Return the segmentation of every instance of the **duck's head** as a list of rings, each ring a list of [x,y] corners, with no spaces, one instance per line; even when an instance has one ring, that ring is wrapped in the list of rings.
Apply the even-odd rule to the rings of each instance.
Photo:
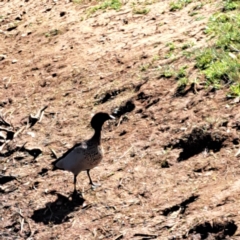
[[[107,114],[109,113],[100,112],[96,114],[92,117],[91,121],[91,125],[93,129],[97,130],[101,130],[102,126],[103,125],[105,121],[113,119],[115,119],[115,117],[112,117],[114,116]]]

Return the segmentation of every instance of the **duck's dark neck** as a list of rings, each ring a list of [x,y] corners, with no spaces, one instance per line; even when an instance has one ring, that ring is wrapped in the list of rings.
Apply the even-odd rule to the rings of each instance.
[[[99,129],[95,129],[95,131],[91,139],[93,141],[97,143],[98,144],[102,143],[101,142],[101,128],[97,128]]]

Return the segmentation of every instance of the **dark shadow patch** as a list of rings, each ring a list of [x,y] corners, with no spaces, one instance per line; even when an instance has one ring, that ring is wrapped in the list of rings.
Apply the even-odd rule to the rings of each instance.
[[[17,28],[19,26],[16,24],[14,25],[9,26],[6,30],[8,31],[11,31]]]
[[[144,107],[147,109],[159,102],[161,100],[158,98],[154,99],[153,99],[149,101],[149,103]]]
[[[16,156],[15,155],[14,160],[19,161],[23,161],[21,160],[25,159],[25,156]]]
[[[137,95],[136,100],[141,102],[142,103],[146,101],[147,100],[152,97],[151,95],[147,95],[143,92],[141,92]]]
[[[0,175],[0,184],[2,185],[6,183],[16,179],[16,177],[12,176],[5,176],[1,174]]]
[[[7,145],[7,149],[4,153],[0,153],[0,157],[8,157],[12,155],[17,152],[22,152],[27,153],[35,159],[42,153],[42,150],[38,148],[29,149],[25,148],[24,144],[23,146],[19,146],[13,147],[9,145]],[[17,160],[21,160],[25,157],[21,156],[18,156],[14,158]]]
[[[143,91],[141,92],[137,95],[136,100],[142,103],[146,102],[145,105],[145,109],[147,109],[154,105],[160,101],[160,98],[156,97],[158,98],[154,98],[152,97],[154,96],[150,95],[145,94]]]
[[[131,101],[133,100],[129,100],[123,103],[118,107],[114,108],[113,112],[112,110],[112,115],[118,117],[119,117],[125,114],[125,113],[133,111],[135,108],[135,104]]]
[[[5,107],[13,102],[11,98],[9,98],[7,99],[1,100],[0,103],[0,107]],[[2,125],[1,116],[0,118],[0,125]],[[11,125],[7,123],[7,126],[9,126]]]
[[[20,150],[22,148],[18,146],[14,148],[8,145],[6,146],[7,150],[5,152],[1,153],[0,152],[0,157],[8,157],[12,155],[16,152]]]
[[[162,160],[164,161],[161,161],[160,166],[161,164],[161,168],[169,168],[171,164],[168,164],[170,163],[166,160]]]
[[[195,94],[197,93],[196,86],[195,82],[194,84],[193,82],[187,89],[187,85],[185,84],[181,84],[183,85],[178,86],[174,94],[174,97],[182,97],[186,96],[189,92],[191,92]]]
[[[7,134],[6,135],[6,140],[13,140],[15,132],[10,130],[6,130]]]
[[[136,233],[132,236],[134,237],[138,237],[139,240],[139,236],[141,240],[156,239],[160,236],[157,235],[149,234],[138,233]]]
[[[165,149],[169,148],[169,147],[174,149],[177,148],[182,148],[183,150],[180,154],[178,158],[178,161],[183,161],[188,159],[189,158],[202,152],[206,149],[208,150],[212,150],[215,152],[219,152],[222,147],[223,143],[227,138],[226,136],[218,132],[212,132],[212,133],[197,127],[193,129],[191,133],[189,134],[184,135],[177,143],[170,143],[169,145],[165,146]]]
[[[179,85],[176,90],[174,94],[174,97],[182,97],[186,96],[189,91],[187,89],[186,91],[186,86],[188,85],[184,84],[181,84],[183,85]]]
[[[162,209],[162,214],[165,216],[167,216],[172,213],[176,211],[180,211],[178,210],[181,209],[180,212],[182,214],[184,213],[189,204],[195,202],[199,197],[199,195],[194,195],[190,197],[185,200],[179,204],[177,204],[171,207],[167,208],[163,210]]]
[[[39,186],[40,182],[39,181],[35,181],[30,187],[31,190],[36,190]]]
[[[31,116],[29,116],[28,120],[29,126],[30,128],[34,126],[39,120],[40,119],[34,118]],[[26,123],[27,125],[27,122]]]
[[[240,129],[240,121],[236,121],[232,123],[232,128],[236,129],[238,132]]]
[[[11,127],[11,124],[6,121],[1,115],[0,117],[0,126]]]
[[[124,131],[120,132],[119,136],[122,136],[126,134],[128,132],[126,130],[122,130]]]
[[[96,104],[102,104],[106,102],[115,98],[121,93],[126,91],[133,90],[136,92],[138,92],[143,85],[148,81],[146,79],[145,81],[136,85],[132,84],[130,84],[126,85],[121,88],[112,90],[109,90],[103,93],[95,95],[94,98],[95,100],[96,98]]]
[[[42,177],[46,175],[47,175],[48,171],[48,169],[46,168],[42,168],[42,169],[39,173],[38,171],[38,175],[41,175]]]
[[[57,192],[57,196],[58,198],[54,201],[56,202],[51,202],[47,203],[45,207],[34,211],[33,215],[31,217],[36,223],[40,223],[41,222],[47,225],[48,224],[50,223],[55,224],[60,224],[64,222],[67,222],[70,218],[69,214],[74,211],[77,211],[79,206],[82,206],[85,200],[84,200],[80,194],[75,194],[73,193],[70,198],[68,198],[58,193]]]
[[[197,239],[206,239],[212,237],[211,239],[221,240],[226,239],[230,236],[233,236],[236,231],[238,227],[237,226],[233,220],[229,220],[231,221],[215,222],[214,222],[211,224],[210,222],[206,222],[202,224],[197,225],[191,229],[189,231],[187,235],[183,236],[184,239],[189,238],[192,234],[193,238],[195,236],[193,235],[201,237]]]
[[[125,86],[119,89],[112,90],[106,91],[106,92],[99,95],[98,94],[94,96],[94,99],[97,99],[96,104],[102,104],[108,101],[113,99],[118,95],[121,93],[131,89],[132,87],[133,89],[133,86],[129,87],[131,86]]]
[[[35,158],[33,159],[37,158],[41,153],[42,155],[42,150],[38,148],[28,149],[24,147],[19,151],[21,151],[26,152],[33,157]]]
[[[197,168],[192,171],[199,173],[210,171],[216,171],[219,169],[214,167],[209,166],[205,166],[203,167]]]

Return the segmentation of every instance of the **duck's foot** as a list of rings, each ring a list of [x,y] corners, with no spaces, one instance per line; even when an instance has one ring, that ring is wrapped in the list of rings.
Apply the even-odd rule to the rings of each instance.
[[[95,189],[101,186],[101,184],[97,184],[92,182],[93,183],[89,183],[91,184],[91,188],[94,189]]]

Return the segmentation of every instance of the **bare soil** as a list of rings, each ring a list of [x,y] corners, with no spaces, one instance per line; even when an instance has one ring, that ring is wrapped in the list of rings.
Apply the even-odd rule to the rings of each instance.
[[[190,14],[199,2],[193,2],[179,11],[169,12],[169,1],[153,2],[145,7],[151,9],[147,15],[133,14],[132,2],[125,2],[120,11],[109,10],[97,12],[85,19],[89,7],[97,2],[76,4],[70,1],[35,1],[5,0],[0,2],[0,111],[1,115],[0,178],[0,239],[189,239],[239,239],[240,234],[239,199],[240,188],[239,142],[239,100],[226,99],[226,88],[218,91],[204,87],[203,80],[180,91],[176,79],[163,77],[160,71],[171,65],[177,68],[183,65],[188,65],[190,79],[201,78],[191,58],[183,57],[181,47],[184,43],[193,42],[191,50],[204,48],[208,43],[203,31],[210,15],[217,11],[219,2],[210,3],[204,2],[203,7],[197,10],[197,15]],[[101,185],[98,189],[91,190],[85,171],[78,176],[78,188],[84,199],[72,196],[73,186],[73,175],[68,172],[51,170],[51,163],[55,160],[54,155],[60,156],[75,143],[90,137],[92,133],[89,123],[92,114],[101,111],[115,113],[119,118],[104,125],[102,144],[106,154],[101,164],[91,171],[92,178]],[[165,57],[169,52],[168,43],[174,43],[177,48],[175,59]],[[41,118],[35,114],[47,105]]]

